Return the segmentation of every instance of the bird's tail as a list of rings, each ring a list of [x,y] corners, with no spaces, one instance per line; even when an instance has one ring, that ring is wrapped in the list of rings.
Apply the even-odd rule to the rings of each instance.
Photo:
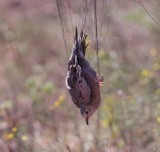
[[[78,34],[78,30],[76,26],[75,30],[74,45],[74,47],[73,47],[71,55],[68,63],[68,67],[72,64],[76,64],[76,56],[77,58],[77,63],[81,60],[85,58],[86,50],[86,49],[88,45],[89,44],[86,44],[87,33],[83,33],[83,32],[82,30],[79,36]]]
[[[86,51],[86,47],[87,49],[88,44],[86,44],[87,33],[83,33],[83,31],[81,31],[79,40],[80,48],[79,46],[79,51],[83,51],[82,52],[85,57]]]
[[[77,45],[78,43],[78,30],[76,26],[75,31],[75,35],[74,40]]]
[[[69,59],[68,66],[72,64],[75,64],[75,57],[78,53],[79,52],[78,49],[79,51],[78,38],[78,31],[76,26],[75,31],[74,44],[74,46],[73,46],[71,54]]]
[[[86,47],[87,49],[88,44],[86,44],[87,33],[84,33],[82,30],[79,36],[78,35],[78,31],[76,26],[75,31],[75,35],[74,40],[75,44],[75,48],[78,48],[74,50],[78,51],[75,53],[83,54],[84,58],[85,57],[86,51]]]

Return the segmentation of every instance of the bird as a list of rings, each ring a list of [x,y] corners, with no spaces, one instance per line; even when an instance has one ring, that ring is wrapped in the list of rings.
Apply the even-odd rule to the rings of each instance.
[[[89,118],[93,115],[100,105],[101,101],[100,92],[100,85],[98,85],[102,83],[102,77],[99,77],[97,73],[95,71],[91,66],[88,61],[85,57],[86,51],[88,44],[86,44],[87,33],[83,33],[83,31],[82,30],[78,39],[78,33],[77,26],[75,32],[74,44],[68,63],[67,67],[66,86],[69,91],[69,93],[74,104],[79,108],[80,108],[80,112],[82,116],[86,121],[86,124],[89,125]]]

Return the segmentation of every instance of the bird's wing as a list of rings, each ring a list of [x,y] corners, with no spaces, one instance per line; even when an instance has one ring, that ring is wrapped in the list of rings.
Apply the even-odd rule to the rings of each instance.
[[[76,86],[78,91],[79,97],[82,103],[83,101],[85,104],[89,104],[91,96],[91,91],[89,86],[84,78],[85,77],[79,77],[77,81],[77,82]]]
[[[80,101],[78,91],[74,88],[70,89],[69,88],[69,92],[72,100],[75,105],[79,108],[80,108]]]
[[[92,69],[84,68],[83,71],[83,75],[91,91],[91,95],[90,104],[91,104],[98,108],[100,104],[101,100],[100,95],[100,90],[99,83],[96,72]]]
[[[73,87],[69,89],[69,92],[71,96],[72,100],[77,107],[80,108],[80,105],[81,103],[88,104],[90,103],[91,95],[91,91],[89,87],[89,86],[86,81],[83,77],[79,77],[73,85]]]
[[[84,104],[89,104],[91,95],[91,91],[88,84],[87,83],[85,79],[81,74],[82,72],[81,68],[78,64],[75,58],[75,65],[71,63],[70,64],[68,67],[68,70],[66,80],[66,85],[69,90],[70,95],[71,95],[72,100],[77,107],[80,107],[80,105],[83,101]]]

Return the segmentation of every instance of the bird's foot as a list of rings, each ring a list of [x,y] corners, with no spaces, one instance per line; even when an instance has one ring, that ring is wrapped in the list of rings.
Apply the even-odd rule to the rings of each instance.
[[[99,76],[97,73],[97,77],[99,84],[99,86],[104,86],[104,77],[103,76]]]

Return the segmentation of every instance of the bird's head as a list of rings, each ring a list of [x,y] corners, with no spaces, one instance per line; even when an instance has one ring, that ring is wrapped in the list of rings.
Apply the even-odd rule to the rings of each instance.
[[[80,107],[81,115],[85,120],[87,125],[89,125],[89,119],[94,113],[97,109],[96,107],[95,109],[95,107],[91,105],[87,105],[84,103],[82,103]]]

